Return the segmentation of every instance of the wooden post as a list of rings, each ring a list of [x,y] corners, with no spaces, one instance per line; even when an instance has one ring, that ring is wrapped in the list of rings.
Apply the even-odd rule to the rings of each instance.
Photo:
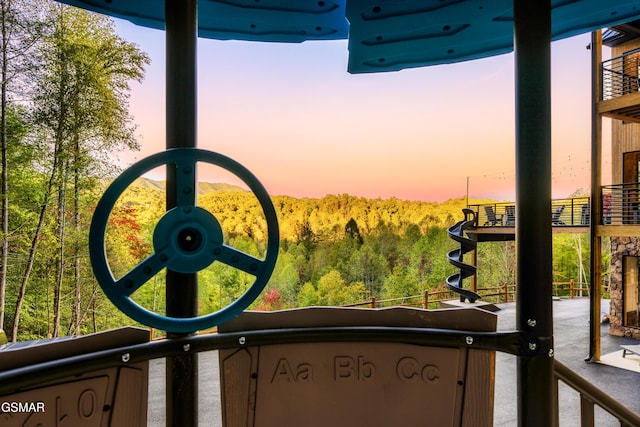
[[[428,309],[429,307],[429,293],[428,291],[424,291],[423,303],[423,307],[424,309]]]
[[[588,361],[600,361],[601,345],[601,332],[600,323],[602,276],[602,237],[598,232],[602,211],[600,192],[602,183],[602,118],[598,111],[598,105],[601,93],[600,67],[602,60],[602,34],[600,30],[592,33],[591,39],[592,97],[591,130],[591,184],[590,219],[590,279],[591,283],[590,304],[590,341]]]
[[[574,283],[573,279],[571,279],[569,284],[570,286],[570,298],[573,299],[575,294],[574,291]]]
[[[376,299],[377,298],[373,297],[371,299],[371,308],[376,308]]]

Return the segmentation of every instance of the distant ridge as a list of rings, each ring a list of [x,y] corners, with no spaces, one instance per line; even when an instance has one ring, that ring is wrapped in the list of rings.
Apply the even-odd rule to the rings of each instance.
[[[239,186],[226,183],[221,183],[199,182],[198,185],[198,194],[201,195],[208,193],[217,191],[234,192],[246,192],[247,190]],[[135,180],[131,185],[147,189],[165,191],[166,187],[166,181],[161,181],[153,180],[141,177]]]

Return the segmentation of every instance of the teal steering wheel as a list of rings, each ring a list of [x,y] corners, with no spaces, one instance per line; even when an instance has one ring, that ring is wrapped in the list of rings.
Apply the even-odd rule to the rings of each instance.
[[[174,148],[152,155],[134,164],[112,182],[97,205],[90,228],[89,243],[90,257],[95,277],[108,298],[123,312],[133,319],[145,325],[170,332],[188,333],[209,328],[223,323],[234,317],[251,304],[262,292],[275,266],[279,244],[279,234],[277,216],[269,195],[254,175],[239,163],[218,153],[192,148]],[[108,264],[105,243],[106,230],[110,215],[118,198],[133,181],[147,172],[162,165],[174,168],[176,206],[165,213],[156,225],[153,234],[153,253],[119,279],[115,279]],[[132,300],[131,295],[151,278],[164,268],[181,273],[197,273],[215,261],[221,262],[254,276],[255,280],[243,295],[227,306],[213,313],[195,317],[179,318],[160,315],[141,306]],[[267,241],[265,259],[259,259],[225,244],[221,224],[210,212],[196,205],[196,162],[210,163],[227,170],[242,180],[257,197],[266,219],[267,227]]]

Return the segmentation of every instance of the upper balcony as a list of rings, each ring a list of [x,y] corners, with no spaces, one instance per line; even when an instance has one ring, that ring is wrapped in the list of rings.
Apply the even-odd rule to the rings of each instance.
[[[640,182],[633,182],[601,187],[599,202],[601,215],[596,222],[597,233],[601,235],[640,235]],[[495,240],[510,240],[515,238],[516,212],[515,202],[497,202],[485,204],[472,204],[468,207],[475,212],[475,229],[471,232],[479,235],[478,240],[484,241]],[[591,218],[590,197],[578,197],[552,200],[549,218],[554,233],[590,233]]]
[[[598,106],[598,111],[604,116],[629,122],[633,122],[640,123],[640,78],[639,74],[640,64],[640,49],[635,49],[624,54],[610,59],[601,63],[600,74],[602,85],[602,89]]]
[[[480,240],[509,240],[515,237],[515,226],[517,221],[515,203],[511,202],[500,202],[488,204],[472,204],[468,206],[476,213],[476,233],[484,235]],[[552,201],[549,217],[554,233],[589,233],[590,217],[590,197],[583,196],[574,198],[556,199]]]

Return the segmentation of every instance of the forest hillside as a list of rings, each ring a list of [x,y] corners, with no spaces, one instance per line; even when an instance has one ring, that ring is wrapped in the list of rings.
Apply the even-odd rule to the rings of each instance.
[[[316,198],[272,197],[280,227],[280,248],[276,267],[265,289],[249,309],[270,310],[317,305],[346,305],[366,301],[422,295],[425,291],[444,290],[445,278],[456,271],[446,259],[446,253],[457,245],[447,234],[447,228],[462,218],[463,198],[451,199],[442,203],[388,199],[372,199],[342,194]],[[115,278],[119,278],[153,253],[153,231],[165,212],[164,182],[138,179],[119,198],[111,214],[106,237],[108,261]],[[221,224],[226,244],[259,258],[264,256],[267,225],[259,203],[252,193],[235,186],[207,183],[199,185],[198,205],[212,213]],[[84,312],[78,333],[87,333],[135,323],[111,304],[95,281],[88,262],[86,247],[81,246],[83,273],[79,292],[71,275],[65,274],[60,299],[69,302],[79,293],[79,305]],[[48,255],[55,258],[55,253],[42,253],[34,267],[39,281],[26,291],[19,339],[36,338],[50,335],[53,327],[52,304],[55,291],[54,277],[48,272]],[[215,262],[199,273],[199,309],[201,314],[214,312],[234,301],[254,282],[252,276],[223,264]],[[498,286],[515,283],[514,242],[490,242],[478,246],[478,287]],[[554,237],[557,250],[554,261],[556,281],[578,279],[577,247],[588,262],[588,239],[577,245],[579,236],[559,235]],[[132,298],[145,308],[164,314],[165,304],[165,279],[163,270],[133,294]],[[60,311],[61,331],[70,332],[74,319],[74,305],[63,302]],[[18,295],[10,291],[8,301],[10,305]],[[472,203],[487,202],[473,199]]]
[[[465,204],[464,199],[452,199],[442,203],[388,199],[372,199],[343,194],[314,198],[297,198],[276,195],[272,198],[278,217],[281,245],[277,266],[262,299],[255,303],[255,307],[270,309],[312,305],[342,305],[365,300],[374,296],[380,298],[414,295],[443,286],[445,277],[453,271],[446,260],[446,251],[456,246],[447,236],[446,228],[457,221]],[[110,242],[121,259],[114,270],[122,269],[123,274],[151,252],[151,237],[154,226],[164,213],[164,186],[162,182],[139,179],[122,196],[113,215]],[[258,257],[262,256],[266,237],[266,222],[259,203],[253,194],[236,187],[207,183],[199,185],[198,205],[213,213],[222,226],[227,244]],[[203,296],[201,303],[203,312],[216,310],[239,296],[253,280],[242,273],[215,264],[201,273],[200,285]],[[157,303],[163,298],[156,293],[153,300]]]
[[[446,258],[446,253],[457,245],[447,234],[447,228],[462,218],[462,210],[466,205],[464,198],[451,199],[442,203],[388,199],[372,199],[342,194],[313,198],[273,197],[280,227],[281,245],[277,266],[263,294],[251,308],[269,310],[314,305],[347,305],[375,298],[382,299],[406,297],[444,288],[445,278],[455,271]],[[200,185],[198,204],[214,214],[221,224],[225,234],[226,243],[255,256],[262,256],[265,245],[266,223],[257,199],[251,193],[238,188],[226,188],[213,184]],[[140,232],[117,244],[120,249],[128,245],[129,264],[119,264],[128,269],[150,250],[149,235],[163,213],[164,199],[163,184],[140,180],[122,196],[117,222],[132,225]],[[253,282],[251,277],[227,267],[214,264],[200,274],[201,309],[203,313],[214,311],[233,301]],[[478,285],[486,287],[515,283],[514,242],[482,243],[478,249]],[[575,235],[556,236],[557,262],[556,281],[578,279],[577,250],[588,256],[588,241]],[[156,307],[163,297],[157,293],[152,297]],[[472,200],[471,203],[488,203],[488,200]],[[115,230],[114,236],[124,236],[121,231]]]

